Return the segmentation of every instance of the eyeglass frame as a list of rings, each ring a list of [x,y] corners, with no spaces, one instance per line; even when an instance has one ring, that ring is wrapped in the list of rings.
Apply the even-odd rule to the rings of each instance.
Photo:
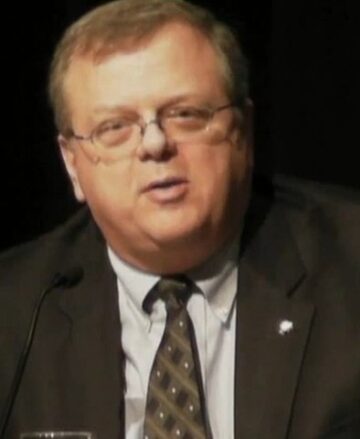
[[[146,123],[140,115],[137,121],[133,121],[128,125],[136,125],[140,127],[140,131],[141,139],[143,139],[147,127],[152,124],[156,124],[166,136],[166,132],[163,126],[162,117],[161,119],[162,114],[160,110],[157,116],[153,119],[147,122]],[[73,138],[79,141],[89,141],[96,147],[104,148],[100,142],[96,142],[94,138],[98,129],[102,125],[96,125],[88,136],[78,134],[71,130],[66,137],[69,139]],[[213,119],[216,113],[232,107],[236,107],[241,108],[241,105],[238,103],[230,102],[230,103],[213,108],[215,109],[205,108],[204,109],[208,110],[208,118],[206,124],[206,129],[210,123]],[[177,116],[169,116],[168,114],[167,119],[170,119]]]

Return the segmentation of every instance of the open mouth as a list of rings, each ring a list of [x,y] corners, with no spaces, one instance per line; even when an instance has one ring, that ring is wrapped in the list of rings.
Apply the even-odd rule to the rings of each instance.
[[[186,183],[186,179],[179,178],[173,177],[175,178],[169,178],[153,182],[148,185],[145,190],[146,192],[150,191],[155,190],[167,189],[172,188],[175,186],[181,185]]]
[[[160,179],[152,182],[145,187],[144,192],[153,202],[160,203],[166,203],[178,201],[185,196],[188,189],[188,182],[186,179],[178,177],[170,177],[168,178]]]

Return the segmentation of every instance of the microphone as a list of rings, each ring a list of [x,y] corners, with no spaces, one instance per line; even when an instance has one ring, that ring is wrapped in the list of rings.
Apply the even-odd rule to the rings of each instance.
[[[71,287],[75,285],[80,281],[84,274],[83,270],[81,266],[74,266],[69,268],[62,273],[56,273],[52,279],[47,289],[50,290],[54,288],[60,287],[67,288]]]
[[[68,288],[78,283],[83,276],[83,269],[79,266],[74,266],[65,270],[61,273],[56,273],[53,277],[50,282],[41,292],[32,313],[31,321],[28,329],[27,336],[24,346],[19,358],[14,377],[12,381],[10,389],[1,418],[0,425],[0,439],[3,439],[9,419],[18,391],[32,344],[41,308],[45,298],[54,288]]]

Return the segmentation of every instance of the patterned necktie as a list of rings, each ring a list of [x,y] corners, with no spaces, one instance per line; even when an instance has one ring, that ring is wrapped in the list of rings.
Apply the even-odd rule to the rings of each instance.
[[[191,291],[191,286],[188,279],[179,276],[163,278],[159,281],[154,290],[155,294],[165,302],[167,312],[166,325],[151,371],[148,388],[144,429],[144,439],[206,439],[204,398],[202,391],[202,384],[194,332],[190,318],[186,309],[186,303]],[[145,299],[144,308],[150,311]]]

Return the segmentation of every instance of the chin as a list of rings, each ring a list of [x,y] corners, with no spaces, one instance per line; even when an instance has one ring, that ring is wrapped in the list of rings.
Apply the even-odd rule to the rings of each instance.
[[[146,227],[145,232],[148,237],[159,247],[168,247],[168,248],[180,246],[184,244],[188,245],[198,240],[201,235],[203,235],[204,225],[200,223],[192,223],[184,221],[170,221],[168,222],[159,222],[152,227]]]

